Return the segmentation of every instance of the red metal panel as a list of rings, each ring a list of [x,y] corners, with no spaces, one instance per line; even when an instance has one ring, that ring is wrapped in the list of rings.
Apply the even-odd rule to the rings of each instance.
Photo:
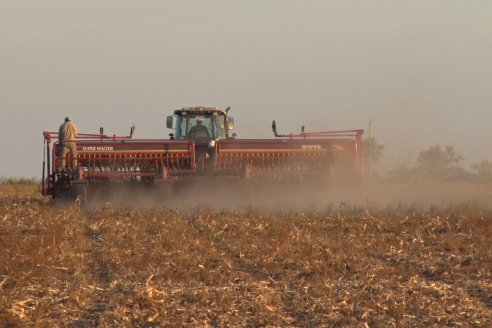
[[[219,171],[225,171],[237,173],[247,171],[246,175],[263,176],[274,176],[311,175],[322,174],[338,163],[343,161],[348,167],[357,162],[357,135],[351,134],[352,138],[347,138],[343,132],[343,138],[307,139],[252,139],[218,140],[217,145],[217,156],[214,168]]]

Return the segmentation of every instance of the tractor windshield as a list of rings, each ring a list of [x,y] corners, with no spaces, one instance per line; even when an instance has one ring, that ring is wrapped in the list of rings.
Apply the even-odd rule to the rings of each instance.
[[[194,115],[189,115],[185,116],[177,116],[176,137],[178,139],[193,138],[197,137],[201,139],[221,139],[226,137],[225,132],[224,119],[223,115],[204,116]]]

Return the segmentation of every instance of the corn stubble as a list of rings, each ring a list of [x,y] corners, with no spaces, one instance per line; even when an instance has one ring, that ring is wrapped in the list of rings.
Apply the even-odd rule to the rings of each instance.
[[[261,326],[265,327],[336,326],[378,327],[383,326],[468,326],[487,327],[492,325],[491,239],[492,231],[492,214],[475,208],[418,212],[407,210],[373,213],[365,208],[278,212],[249,209],[214,210],[203,208],[173,209],[157,208],[118,210],[107,206],[86,211],[77,204],[57,205],[42,199],[32,190],[11,190],[1,186],[0,210],[0,326],[75,327],[135,327],[177,326],[220,327]]]

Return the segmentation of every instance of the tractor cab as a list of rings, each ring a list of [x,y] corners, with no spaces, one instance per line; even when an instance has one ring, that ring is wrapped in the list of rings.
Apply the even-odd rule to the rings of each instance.
[[[220,139],[229,139],[234,138],[234,135],[230,136],[229,133],[234,127],[234,119],[228,116],[228,112],[230,108],[223,109],[212,107],[186,107],[175,111],[173,116],[168,116],[166,122],[167,128],[175,130],[170,135],[170,139],[185,140],[189,140],[193,142],[195,147],[195,153],[196,169],[201,172],[210,172],[216,152],[216,141]]]
[[[234,119],[228,116],[229,106],[226,110],[213,107],[186,107],[175,111],[173,116],[168,116],[166,121],[168,129],[173,129],[175,132],[170,134],[171,139],[176,139],[181,140],[185,139],[192,140],[198,145],[208,144],[211,140],[226,139],[230,138],[229,133],[234,127]]]

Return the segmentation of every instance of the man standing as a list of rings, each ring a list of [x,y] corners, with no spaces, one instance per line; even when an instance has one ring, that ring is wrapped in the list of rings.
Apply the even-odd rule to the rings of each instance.
[[[70,155],[72,162],[71,168],[74,169],[77,167],[77,150],[75,142],[77,135],[77,130],[76,126],[72,123],[70,118],[66,117],[64,123],[60,126],[59,130],[58,137],[60,144],[61,168],[64,169],[66,168],[66,159],[67,152],[70,152]]]

